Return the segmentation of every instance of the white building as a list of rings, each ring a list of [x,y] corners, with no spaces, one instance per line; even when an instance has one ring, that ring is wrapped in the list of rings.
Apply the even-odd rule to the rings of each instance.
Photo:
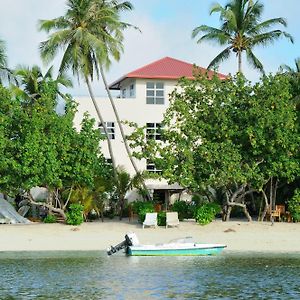
[[[130,72],[108,86],[112,90],[120,90],[120,95],[114,101],[122,121],[126,120],[137,123],[140,126],[146,126],[153,132],[155,140],[160,138],[159,131],[160,124],[163,119],[163,115],[169,105],[169,94],[174,90],[179,78],[184,77],[193,79],[193,72],[195,68],[193,64],[188,63],[168,57],[166,57]],[[110,134],[112,145],[117,165],[124,166],[129,173],[134,174],[134,171],[129,159],[111,106],[108,98],[97,98],[98,104],[102,115],[105,120],[108,131]],[[169,200],[171,194],[181,189],[178,185],[168,185],[166,181],[160,181],[148,180],[147,187],[161,199]],[[98,121],[96,112],[90,98],[88,96],[75,98],[79,102],[78,113],[75,118],[75,123],[77,127],[80,125],[84,112],[88,111],[90,115]],[[155,166],[146,160],[136,160],[137,167],[141,170],[147,170],[151,172],[155,172]],[[103,141],[102,146],[104,155],[109,158],[107,142]],[[208,71],[198,67],[199,71],[204,73]],[[227,78],[222,74],[218,74],[220,78]],[[129,128],[125,128],[125,133],[129,134]],[[130,198],[134,198],[133,194]]]

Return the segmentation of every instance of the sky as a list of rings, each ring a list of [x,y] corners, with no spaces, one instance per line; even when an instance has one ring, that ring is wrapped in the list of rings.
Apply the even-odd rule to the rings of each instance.
[[[135,25],[139,27],[140,31],[129,29],[125,32],[124,51],[119,62],[113,62],[107,73],[107,79],[109,84],[127,73],[161,58],[168,56],[204,67],[208,67],[209,62],[223,49],[215,45],[207,43],[198,44],[191,37],[192,30],[199,25],[220,26],[218,14],[209,15],[209,10],[212,4],[216,2],[223,4],[228,2],[224,0],[215,1],[211,0],[131,0],[135,10],[122,14],[122,20]],[[38,31],[38,19],[51,19],[63,15],[66,10],[66,0],[0,0],[0,38],[6,42],[9,67],[14,68],[19,65],[26,66],[31,66],[35,64],[47,69],[40,59],[38,50],[40,42],[47,39],[47,34]],[[267,47],[254,48],[254,52],[263,64],[267,73],[276,72],[282,63],[294,67],[294,60],[300,56],[300,20],[299,16],[300,6],[300,0],[260,0],[266,6],[261,20],[278,17],[284,17],[288,23],[288,28],[278,27],[291,34],[295,41],[293,45],[284,38]],[[235,73],[237,69],[236,57],[232,54],[232,58],[220,65],[219,70],[223,74]],[[83,96],[88,94],[84,83],[77,84],[77,79],[74,79],[74,88],[68,91],[74,96]],[[244,73],[248,79],[255,81],[259,79],[260,74],[245,62],[243,66]],[[98,96],[105,96],[105,91],[102,82],[93,82],[94,93]],[[59,65],[59,58],[53,63]]]

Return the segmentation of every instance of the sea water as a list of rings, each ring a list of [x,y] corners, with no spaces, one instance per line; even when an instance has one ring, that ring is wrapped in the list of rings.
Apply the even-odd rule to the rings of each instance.
[[[57,299],[74,299],[78,300],[91,299],[230,299],[300,299],[300,254],[291,254],[229,253],[225,250],[221,255],[210,257],[127,257],[121,254],[109,257],[103,252],[4,252],[0,253],[0,300]]]

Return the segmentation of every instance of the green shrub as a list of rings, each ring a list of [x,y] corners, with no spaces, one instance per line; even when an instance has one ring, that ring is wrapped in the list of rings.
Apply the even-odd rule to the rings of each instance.
[[[83,209],[84,209],[83,205],[74,203],[76,204],[71,204],[67,213],[66,212],[67,220],[67,224],[70,225],[79,225],[84,222],[83,215]]]
[[[132,202],[132,206],[133,210],[138,216],[139,222],[141,222],[142,223],[145,219],[146,213],[149,213],[154,212],[154,205],[152,202],[136,201],[134,202]]]
[[[221,212],[221,207],[219,204],[213,203],[207,203],[197,208],[195,214],[195,218],[198,223],[202,225],[205,225],[213,221],[216,215]]]
[[[43,220],[44,223],[56,223],[57,221],[57,219],[54,215],[48,214]]]
[[[157,219],[158,226],[166,226],[166,212],[164,212],[160,211],[162,212],[158,212]]]
[[[294,195],[288,202],[288,209],[291,214],[292,217],[295,222],[299,222],[300,220],[300,189],[296,189],[294,193]]]
[[[178,217],[180,221],[183,221],[183,219],[189,218],[189,204],[185,201],[176,201],[173,205],[172,207],[172,211],[174,211],[178,213]]]

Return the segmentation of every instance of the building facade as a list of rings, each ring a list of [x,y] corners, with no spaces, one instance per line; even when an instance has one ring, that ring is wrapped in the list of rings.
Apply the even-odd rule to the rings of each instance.
[[[159,131],[164,114],[169,105],[169,95],[174,89],[179,79],[182,77],[193,79],[195,71],[203,73],[208,71],[198,67],[197,68],[192,64],[168,57],[166,57],[131,72],[112,83],[108,88],[119,91],[119,96],[114,99],[115,104],[119,113],[121,121],[128,121],[137,123],[139,127],[146,126],[149,137],[160,140],[160,131]],[[108,98],[97,98],[98,105],[107,127],[115,156],[116,164],[124,167],[130,174],[134,174],[134,170],[127,155],[123,141],[111,106]],[[165,180],[148,180],[146,184],[150,191],[160,198],[169,201],[172,194],[176,194],[182,189],[177,184],[169,186]],[[97,121],[97,117],[95,109],[89,97],[77,97],[78,107],[78,112],[75,118],[75,125],[79,128],[84,113],[87,112]],[[147,170],[150,172],[156,172],[155,166],[150,161],[144,160],[135,160],[138,168],[141,171]],[[101,146],[105,157],[109,158],[107,143],[104,139]],[[124,125],[125,133],[129,134],[131,129]],[[130,198],[134,199],[138,196],[133,193]],[[217,75],[221,78],[227,78],[222,74]],[[97,125],[101,131],[101,125],[98,121]]]

